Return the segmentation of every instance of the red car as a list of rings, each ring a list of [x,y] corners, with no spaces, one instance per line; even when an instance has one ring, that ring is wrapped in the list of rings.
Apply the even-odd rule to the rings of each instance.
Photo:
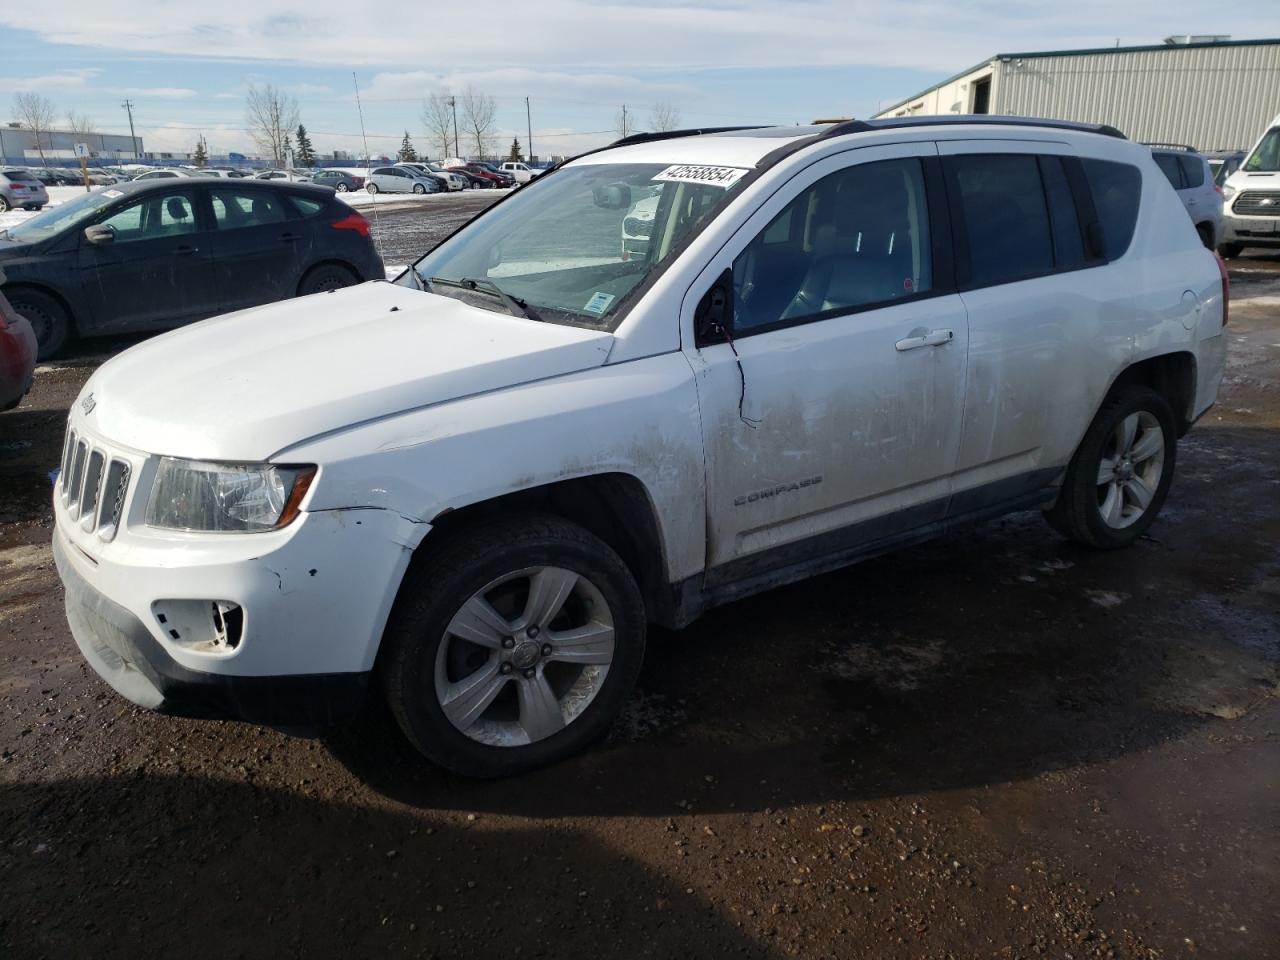
[[[15,312],[4,295],[0,291],[0,411],[8,410],[18,405],[32,385],[36,356],[36,339],[29,321]]]
[[[469,163],[462,166],[455,166],[447,169],[461,171],[469,174],[474,178],[478,178],[484,182],[485,186],[492,188],[504,187],[508,185],[506,178],[500,176],[477,163]]]

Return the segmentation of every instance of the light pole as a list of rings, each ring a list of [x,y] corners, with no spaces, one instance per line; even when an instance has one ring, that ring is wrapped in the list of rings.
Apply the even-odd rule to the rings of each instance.
[[[526,150],[529,162],[532,163],[534,158],[532,141],[531,124],[530,97],[526,96],[527,139]]]
[[[449,100],[452,111],[454,132],[454,155],[456,159],[459,156],[457,117],[456,106],[456,97],[451,95]]]

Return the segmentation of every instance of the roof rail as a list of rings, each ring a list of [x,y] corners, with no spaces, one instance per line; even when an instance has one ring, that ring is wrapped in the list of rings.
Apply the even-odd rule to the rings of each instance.
[[[1193,153],[1199,152],[1194,147],[1186,145],[1169,143],[1153,142],[1143,142],[1144,145],[1152,148]]]
[[[619,139],[610,143],[608,147],[614,147],[709,134],[724,133],[748,130],[763,129],[766,125],[742,125],[738,126],[705,127],[665,131],[659,131],[633,134]]]
[[[818,136],[823,139],[856,133],[919,126],[985,125],[1002,126],[1019,126],[1069,130],[1093,133],[1127,140],[1124,134],[1113,126],[1102,124],[1090,124],[1043,118],[983,115],[933,115],[913,117],[901,117],[866,120],[854,120],[833,126]]]

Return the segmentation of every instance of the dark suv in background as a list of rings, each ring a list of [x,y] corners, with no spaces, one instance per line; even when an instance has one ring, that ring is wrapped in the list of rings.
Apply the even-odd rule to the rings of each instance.
[[[365,218],[324,187],[243,180],[180,178],[132,182],[85,194],[0,232],[0,267],[7,278],[2,290],[18,313],[31,320],[43,359],[56,354],[71,337],[168,328],[214,315],[293,297],[330,290],[386,275]]]

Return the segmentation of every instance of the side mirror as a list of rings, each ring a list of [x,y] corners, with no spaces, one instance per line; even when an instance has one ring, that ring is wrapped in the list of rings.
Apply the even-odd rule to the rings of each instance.
[[[595,205],[604,209],[628,209],[632,204],[630,186],[624,183],[597,185],[593,190],[593,201]]]
[[[114,227],[99,224],[87,227],[84,231],[84,236],[89,243],[97,245],[104,245],[113,243],[116,235]]]
[[[698,345],[704,345],[728,341],[733,319],[733,283],[732,268],[727,268],[700,300],[694,314],[695,338]]]

